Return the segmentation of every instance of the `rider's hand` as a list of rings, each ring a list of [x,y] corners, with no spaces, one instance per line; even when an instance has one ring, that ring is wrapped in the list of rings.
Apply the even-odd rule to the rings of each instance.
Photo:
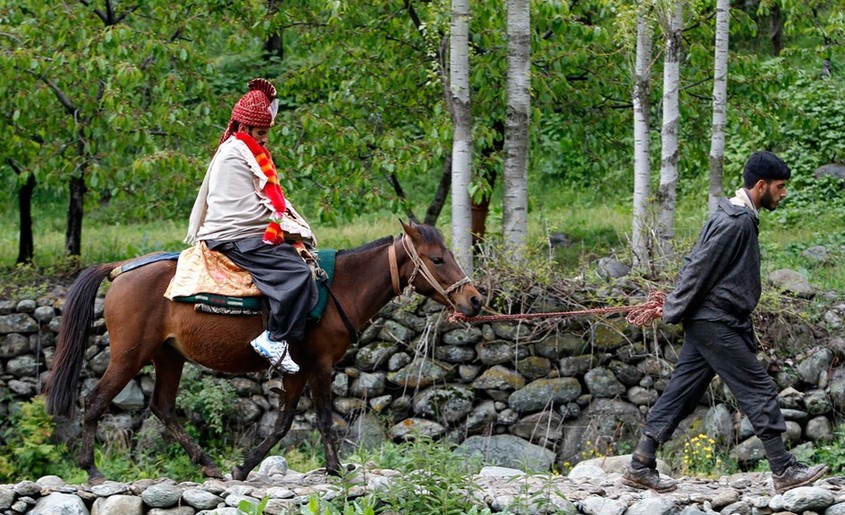
[[[297,241],[292,243],[292,244],[299,254],[302,259],[307,262],[314,261],[315,259],[313,255],[310,252],[306,245],[301,241]]]

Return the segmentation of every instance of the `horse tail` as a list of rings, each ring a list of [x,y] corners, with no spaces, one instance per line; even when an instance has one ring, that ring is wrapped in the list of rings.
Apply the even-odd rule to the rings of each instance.
[[[47,412],[52,415],[70,416],[73,412],[78,392],[78,387],[89,329],[94,318],[94,303],[100,284],[120,263],[111,263],[92,266],[84,270],[73,283],[69,291],[63,308],[60,326],[57,338],[52,370],[50,377],[45,389],[47,396]]]

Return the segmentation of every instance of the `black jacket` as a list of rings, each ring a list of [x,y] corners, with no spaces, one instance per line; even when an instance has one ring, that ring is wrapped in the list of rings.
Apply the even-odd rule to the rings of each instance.
[[[663,310],[663,320],[668,323],[678,323],[685,320],[701,320],[718,321],[742,325],[750,325],[750,314],[758,303],[761,292],[760,257],[758,238],[758,221],[754,213],[746,207],[733,205],[723,197],[714,213],[702,229],[697,243],[687,257],[679,273],[675,289],[666,297]]]

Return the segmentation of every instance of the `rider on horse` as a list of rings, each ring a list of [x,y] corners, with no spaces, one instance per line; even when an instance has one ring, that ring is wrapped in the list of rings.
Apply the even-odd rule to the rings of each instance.
[[[308,249],[317,244],[310,227],[284,196],[272,158],[265,146],[278,109],[275,86],[263,79],[254,79],[248,83],[249,91],[235,104],[226,130],[210,163],[193,208],[186,243],[205,242],[209,250],[220,251],[236,264],[250,273],[255,285],[268,300],[270,313],[266,331],[250,342],[252,347],[283,373],[296,373],[300,369],[288,352],[288,341],[302,340],[305,333],[307,314],[317,300],[317,292],[310,268],[301,256],[309,257]]]

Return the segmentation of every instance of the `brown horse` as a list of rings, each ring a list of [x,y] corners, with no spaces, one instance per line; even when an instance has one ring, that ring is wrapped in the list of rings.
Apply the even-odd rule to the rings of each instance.
[[[111,358],[106,372],[86,398],[79,466],[88,472],[92,485],[105,479],[94,463],[94,445],[97,423],[115,397],[147,362],[155,367],[155,385],[149,407],[208,477],[223,477],[211,457],[187,434],[176,415],[177,390],[186,359],[211,369],[236,374],[266,370],[268,362],[253,351],[248,342],[263,330],[262,317],[216,315],[195,311],[191,304],[173,302],[162,296],[175,272],[175,261],[160,261],[117,275],[105,296],[105,317],[110,339]],[[290,429],[298,401],[307,382],[310,386],[317,415],[317,425],[325,449],[327,473],[337,473],[340,469],[337,446],[330,427],[332,422],[330,392],[333,367],[345,354],[356,332],[406,286],[470,317],[480,312],[482,297],[463,272],[438,231],[431,226],[402,223],[405,234],[400,238],[385,237],[361,247],[337,252],[332,289],[340,306],[330,301],[320,321],[309,325],[304,341],[291,343],[290,353],[302,369],[297,374],[285,376],[279,415],[272,432],[232,470],[233,479],[243,479]],[[49,413],[68,416],[74,409],[88,331],[94,316],[93,305],[100,283],[123,262],[91,266],[82,272],[68,292],[57,342],[52,374],[47,385]],[[344,311],[351,325],[343,322]]]

